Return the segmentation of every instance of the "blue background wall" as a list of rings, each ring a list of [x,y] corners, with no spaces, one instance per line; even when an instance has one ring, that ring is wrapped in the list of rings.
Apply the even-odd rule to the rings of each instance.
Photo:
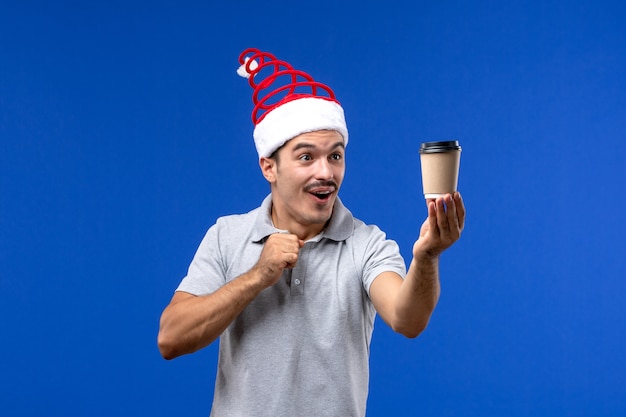
[[[0,360],[0,411],[6,416],[208,415],[212,394],[217,346],[168,363],[159,356],[156,343],[159,316],[187,267],[205,231],[217,217],[254,208],[269,190],[259,171],[251,134],[251,90],[235,72],[239,52],[248,47],[267,49],[333,87],[346,110],[351,135],[342,198],[357,217],[379,226],[398,242],[407,258],[426,212],[421,193],[418,148],[421,141],[458,139],[463,145],[460,185],[469,213],[463,238],[442,257],[442,297],[428,330],[417,340],[405,340],[377,321],[372,347],[369,416],[616,416],[626,414],[626,292],[624,166],[626,151],[626,5],[617,1],[453,1],[269,2],[113,1],[96,3],[4,0],[0,5]]]

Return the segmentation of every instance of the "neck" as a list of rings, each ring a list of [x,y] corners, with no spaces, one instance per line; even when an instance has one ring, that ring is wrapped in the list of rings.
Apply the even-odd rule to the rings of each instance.
[[[278,213],[275,205],[272,205],[271,214],[272,223],[277,229],[286,230],[295,235],[301,240],[306,241],[316,236],[322,232],[326,226],[326,223],[322,224],[313,224],[305,225],[293,220],[286,220]]]

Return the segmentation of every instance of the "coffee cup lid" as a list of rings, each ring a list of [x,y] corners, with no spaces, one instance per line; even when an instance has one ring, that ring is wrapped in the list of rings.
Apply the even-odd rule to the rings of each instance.
[[[440,141],[436,142],[426,142],[421,144],[419,152],[422,153],[438,153],[450,151],[455,150],[461,150],[461,145],[460,147],[459,141]]]

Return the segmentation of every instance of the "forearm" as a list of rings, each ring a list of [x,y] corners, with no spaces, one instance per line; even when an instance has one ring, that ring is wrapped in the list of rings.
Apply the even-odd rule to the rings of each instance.
[[[244,309],[266,286],[259,277],[259,272],[254,269],[226,284],[214,293],[203,296],[193,296],[185,297],[181,301],[171,303],[164,311],[161,317],[158,344],[162,355],[168,360],[185,354],[194,352],[207,346],[217,339],[221,334]]]
[[[395,323],[394,328],[399,332],[409,337],[416,337],[425,329],[436,306],[440,294],[439,271],[439,257],[425,255],[418,258],[413,258],[406,277],[399,290],[395,304]]]

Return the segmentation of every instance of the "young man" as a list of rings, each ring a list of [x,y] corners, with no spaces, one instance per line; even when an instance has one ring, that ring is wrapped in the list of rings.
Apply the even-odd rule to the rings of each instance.
[[[161,353],[168,359],[199,350],[220,338],[220,352],[212,416],[364,416],[369,378],[369,348],[376,312],[396,331],[408,337],[416,337],[427,325],[439,297],[438,263],[440,254],[459,238],[464,225],[465,209],[459,193],[428,201],[428,216],[413,247],[413,258],[407,271],[396,243],[386,238],[383,232],[354,218],[337,197],[345,172],[345,153],[348,137],[343,112],[330,89],[323,85],[329,96],[295,94],[295,88],[304,84],[322,88],[305,74],[305,81],[298,81],[303,73],[271,55],[254,49],[242,52],[240,72],[250,76],[250,85],[255,89],[255,138],[261,171],[270,185],[270,194],[258,208],[246,214],[222,217],[207,232],[185,277],[162,315],[158,341]],[[281,101],[267,107],[257,93],[285,74],[291,77],[288,88],[275,88],[273,92],[288,91]],[[254,78],[268,67],[272,74],[260,82]],[[256,117],[257,111],[266,110],[262,117]]]

